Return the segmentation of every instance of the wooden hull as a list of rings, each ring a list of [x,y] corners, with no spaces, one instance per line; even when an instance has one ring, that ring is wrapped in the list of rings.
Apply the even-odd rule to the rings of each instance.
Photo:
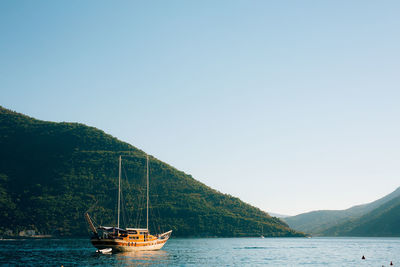
[[[110,248],[112,248],[113,252],[128,252],[137,251],[156,250],[160,250],[165,244],[168,239],[159,239],[151,241],[141,242],[130,242],[122,240],[110,239],[92,239],[91,241],[93,245],[94,246],[99,249]]]

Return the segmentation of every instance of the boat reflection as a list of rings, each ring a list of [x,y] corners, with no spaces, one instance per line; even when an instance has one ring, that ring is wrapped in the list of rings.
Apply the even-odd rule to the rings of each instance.
[[[125,265],[149,265],[167,263],[169,258],[169,255],[167,251],[161,250],[156,250],[154,251],[145,251],[123,252],[119,252],[114,254],[118,262]]]

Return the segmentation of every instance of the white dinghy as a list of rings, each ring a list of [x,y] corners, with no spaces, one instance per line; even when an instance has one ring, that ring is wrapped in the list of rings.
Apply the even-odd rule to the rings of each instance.
[[[103,249],[99,249],[95,252],[103,254],[111,253],[112,252],[112,248],[107,248]]]

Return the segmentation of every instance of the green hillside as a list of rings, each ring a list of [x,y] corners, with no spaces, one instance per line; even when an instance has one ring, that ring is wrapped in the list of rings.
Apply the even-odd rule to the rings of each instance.
[[[328,228],[343,222],[347,220],[352,215],[345,211],[335,210],[320,210],[301,214],[295,216],[284,218],[283,219],[291,228],[308,233],[315,235],[320,235],[322,231]]]
[[[115,225],[118,169],[118,157],[122,154],[123,164],[123,199],[125,204],[122,214],[122,226],[144,226],[145,153],[131,145],[123,142],[95,128],[76,123],[58,123],[41,121],[0,107],[0,236],[10,229],[15,234],[22,230],[33,229],[40,233],[64,236],[85,236],[89,232],[83,216],[84,212],[88,210],[96,222],[102,225]],[[150,231],[155,232],[172,229],[175,236],[255,236],[260,234],[262,227],[265,236],[304,236],[290,228],[284,222],[232,196],[220,193],[195,180],[190,176],[150,156],[150,205]]]
[[[345,210],[326,210],[314,211],[290,217],[283,219],[294,229],[316,235],[336,235],[336,232],[341,231],[340,227],[345,225],[349,221],[358,221],[360,218],[376,209],[389,202],[400,197],[400,187],[393,192],[382,198],[368,204],[358,205]],[[368,236],[371,234],[363,233]]]
[[[400,196],[383,204],[377,208],[366,214],[356,219],[349,220],[341,224],[335,226],[324,231],[322,234],[329,236],[364,236],[387,237],[391,237],[395,236],[400,237]]]

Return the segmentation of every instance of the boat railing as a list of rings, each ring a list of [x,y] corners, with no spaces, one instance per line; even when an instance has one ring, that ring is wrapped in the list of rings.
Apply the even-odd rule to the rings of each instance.
[[[168,239],[170,236],[172,232],[172,230],[169,231],[159,235],[158,238],[159,239],[163,240],[164,239]]]

